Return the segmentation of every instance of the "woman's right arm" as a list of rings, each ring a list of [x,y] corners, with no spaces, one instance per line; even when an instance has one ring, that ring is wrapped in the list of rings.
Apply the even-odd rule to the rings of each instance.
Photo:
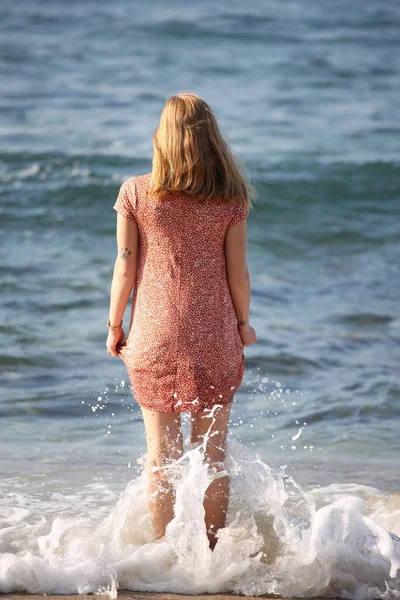
[[[246,243],[247,231],[246,218],[237,223],[229,226],[226,233],[224,246],[226,263],[227,279],[236,316],[238,323],[241,321],[246,321],[246,325],[238,327],[243,345],[247,346],[257,341],[255,330],[249,323],[250,297],[250,280],[249,273],[246,261]]]

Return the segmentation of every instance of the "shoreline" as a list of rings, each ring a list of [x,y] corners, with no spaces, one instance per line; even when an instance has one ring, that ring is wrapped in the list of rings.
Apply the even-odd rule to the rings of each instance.
[[[125,591],[122,590],[118,592],[117,600],[205,600],[229,600],[240,597],[247,598],[262,598],[282,600],[299,600],[294,598],[285,598],[281,596],[275,595],[247,596],[230,593],[222,594],[211,594],[189,595],[170,593],[143,592]],[[76,600],[90,599],[110,600],[111,596],[107,594],[103,595],[92,594],[84,595],[75,594],[71,595],[35,594],[30,594],[26,592],[15,592],[11,593],[0,593],[0,600],[10,598],[10,600]],[[313,597],[313,600],[327,600],[319,597]]]

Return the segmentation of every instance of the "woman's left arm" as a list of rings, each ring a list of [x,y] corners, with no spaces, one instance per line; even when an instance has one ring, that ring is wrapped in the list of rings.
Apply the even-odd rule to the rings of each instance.
[[[111,288],[109,317],[110,325],[116,327],[109,330],[106,344],[107,348],[107,353],[118,357],[117,348],[117,344],[122,341],[124,333],[122,327],[117,327],[122,321],[126,306],[134,283],[136,279],[139,244],[139,234],[136,222],[135,220],[126,218],[122,215],[118,213],[117,218],[117,232],[116,232],[118,251],[113,273]]]

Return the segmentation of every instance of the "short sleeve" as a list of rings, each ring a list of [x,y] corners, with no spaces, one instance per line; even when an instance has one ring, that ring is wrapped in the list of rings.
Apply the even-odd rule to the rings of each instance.
[[[247,218],[249,213],[249,209],[247,205],[245,205],[242,201],[238,201],[237,206],[232,218],[231,219],[229,225],[234,225],[238,223]]]
[[[124,217],[129,220],[135,220],[134,211],[130,195],[127,183],[125,180],[120,187],[118,195],[113,208],[115,210]]]

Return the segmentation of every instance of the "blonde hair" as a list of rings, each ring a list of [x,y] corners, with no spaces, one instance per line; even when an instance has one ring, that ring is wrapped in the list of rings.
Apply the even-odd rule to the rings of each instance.
[[[154,152],[152,166],[152,178],[149,190],[149,196],[161,198],[173,193],[189,195],[195,200],[213,199],[228,202],[239,198],[246,206],[251,207],[251,198],[257,195],[240,170],[228,146],[222,137],[215,116],[207,103],[196,94],[187,92],[182,92],[167,99],[166,103],[162,112],[159,125],[154,133],[153,140]]]

